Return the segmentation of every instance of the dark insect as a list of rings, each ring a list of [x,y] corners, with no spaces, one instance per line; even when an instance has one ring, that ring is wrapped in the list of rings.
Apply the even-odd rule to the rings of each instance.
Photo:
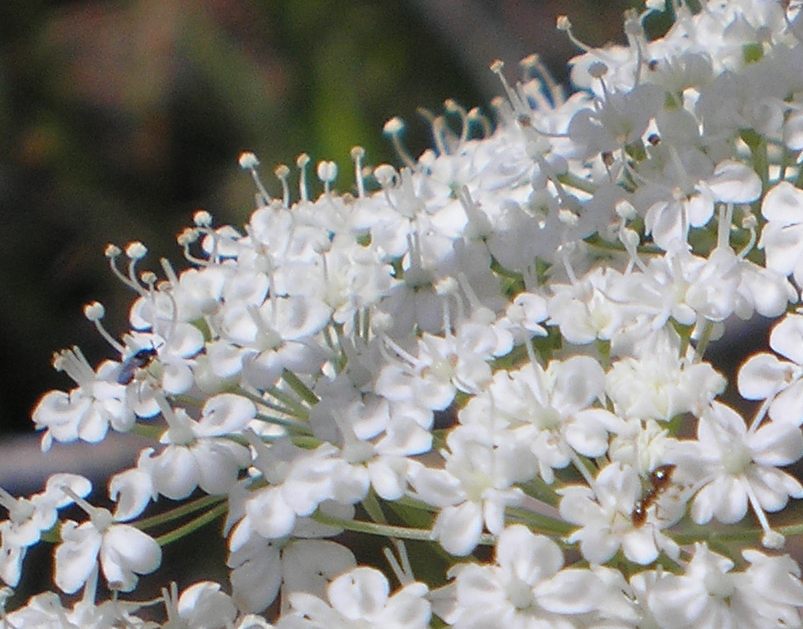
[[[647,494],[637,501],[631,513],[631,518],[632,524],[636,527],[642,527],[646,521],[647,513],[650,506],[654,504],[659,497],[667,488],[671,482],[671,478],[675,468],[674,464],[668,464],[657,467],[650,473],[650,489]]]
[[[150,365],[153,360],[157,357],[157,352],[155,348],[144,348],[139,350],[127,358],[122,364],[119,372],[117,376],[117,384],[127,385],[133,380],[137,370],[144,368]]]

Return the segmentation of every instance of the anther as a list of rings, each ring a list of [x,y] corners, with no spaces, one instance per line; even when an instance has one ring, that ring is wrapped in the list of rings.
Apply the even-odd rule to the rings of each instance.
[[[350,152],[351,159],[353,160],[355,169],[355,181],[357,188],[358,197],[363,198],[365,193],[364,186],[364,182],[362,170],[362,163],[365,153],[364,147],[359,146],[354,146]]]
[[[408,151],[401,142],[400,134],[404,131],[405,125],[402,119],[398,117],[393,117],[384,124],[383,133],[390,138],[396,152],[405,165],[415,170],[416,164]]]
[[[296,160],[296,164],[299,170],[299,193],[302,201],[308,201],[309,197],[307,188],[306,175],[306,168],[310,160],[309,154],[301,153]]]
[[[193,216],[193,221],[196,226],[201,227],[210,227],[212,223],[212,218],[211,214],[207,211],[203,210],[197,210]]]
[[[262,183],[256,170],[257,167],[260,163],[255,154],[251,152],[244,152],[240,154],[239,163],[242,169],[250,171],[252,177],[261,197],[261,203],[257,203],[260,205],[267,205],[271,203],[271,198]]]
[[[334,161],[322,161],[318,163],[316,172],[319,179],[324,185],[324,190],[325,194],[329,194],[331,185],[336,179],[338,170],[337,165]]]
[[[276,177],[280,180],[283,192],[283,204],[285,207],[289,207],[290,200],[290,196],[288,179],[290,172],[290,170],[288,166],[284,164],[280,164],[273,170]]]

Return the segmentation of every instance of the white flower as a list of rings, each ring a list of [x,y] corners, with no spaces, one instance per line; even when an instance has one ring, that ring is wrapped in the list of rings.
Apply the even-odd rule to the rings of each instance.
[[[57,521],[57,510],[73,504],[73,498],[61,489],[68,486],[74,495],[85,497],[92,490],[90,481],[78,475],[63,473],[51,475],[47,481],[45,492],[32,495],[29,499],[15,499],[4,490],[0,489],[0,502],[8,511],[8,520],[0,521],[0,534],[2,541],[0,560],[0,577],[9,585],[15,587],[19,582],[22,564],[27,548],[39,542],[43,533],[54,526]]]
[[[294,446],[288,441],[280,441],[268,447],[258,441],[255,435],[246,433],[257,453],[254,467],[263,474],[268,484],[250,491],[244,498],[243,516],[238,526],[247,526],[266,539],[275,539],[289,536],[293,531],[298,517],[310,516],[324,502],[335,497],[338,479],[349,467],[347,463],[337,457],[338,449],[326,442],[313,450],[305,450]]]
[[[457,391],[476,392],[491,380],[491,371],[486,361],[490,360],[496,344],[496,337],[491,329],[473,324],[460,326],[457,334],[444,337],[424,334],[418,343],[418,351],[416,356],[404,353],[405,363],[399,361],[386,365],[379,374],[375,387],[376,392],[390,400],[414,402],[434,410],[442,410],[450,404]]]
[[[110,511],[83,504],[83,508],[90,514],[90,520],[80,525],[73,521],[67,521],[62,524],[61,531],[62,543],[55,549],[55,584],[66,593],[72,594],[82,587],[96,569],[98,557],[104,575],[110,588],[125,592],[133,590],[136,586],[139,574],[147,574],[157,569],[161,563],[161,547],[147,534],[129,525],[115,524]]]
[[[54,358],[54,364],[58,370],[64,370],[79,386],[68,394],[61,391],[52,391],[43,396],[34,410],[32,416],[37,429],[47,429],[42,439],[42,449],[46,451],[51,447],[53,441],[68,442],[80,439],[89,442],[99,442],[105,437],[110,424],[115,430],[123,432],[130,430],[136,418],[126,402],[126,387],[116,381],[117,365],[109,361],[102,363],[95,372],[77,347],[70,350],[64,350]]]
[[[696,544],[694,554],[681,576],[666,572],[658,574],[648,591],[647,601],[650,611],[661,627],[674,628],[678,627],[800,627],[799,609],[803,604],[803,585],[800,581],[800,567],[787,556],[770,557],[754,550],[743,550],[743,556],[751,564],[746,570],[739,572],[733,571],[734,564],[731,560],[712,552],[703,544]]]
[[[707,362],[694,362],[679,357],[677,343],[667,342],[666,338],[656,334],[651,353],[636,357],[625,357],[615,362],[606,375],[606,392],[613,402],[618,413],[625,417],[667,421],[677,415],[689,412],[699,413],[719,394],[725,389],[726,380]]]
[[[481,426],[463,426],[449,433],[448,441],[449,451],[441,452],[445,459],[444,469],[421,467],[415,469],[411,482],[419,498],[440,509],[432,530],[432,536],[452,555],[464,556],[470,553],[478,543],[484,526],[490,533],[499,534],[504,526],[505,507],[519,504],[524,495],[521,489],[513,486],[514,482],[530,478],[534,472],[533,463],[524,445],[510,439],[500,442],[493,442],[495,436]]]
[[[694,161],[681,164],[679,159],[671,163],[663,174],[669,181],[661,187],[674,185],[674,189],[664,191],[664,197],[645,208],[645,224],[648,232],[662,249],[669,250],[678,242],[685,242],[688,237],[688,228],[704,226],[712,218],[715,202],[736,203],[748,203],[756,200],[761,195],[761,182],[757,174],[749,166],[733,160],[725,160],[714,166],[701,153],[687,152],[680,159],[691,155],[695,157]]]
[[[593,488],[582,486],[571,486],[561,489],[560,513],[562,518],[581,527],[566,539],[571,543],[580,542],[580,550],[586,560],[595,564],[605,564],[621,547],[628,560],[644,565],[652,563],[662,549],[671,557],[677,557],[679,550],[676,544],[661,532],[661,522],[652,519],[641,524],[633,516],[636,502],[641,499],[641,481],[635,469],[618,463],[611,463],[603,468],[595,479]]]
[[[328,604],[314,595],[298,592],[290,595],[290,613],[283,615],[277,625],[277,629],[342,629],[366,627],[385,627],[389,629],[412,629],[428,627],[431,614],[430,603],[425,599],[428,589],[423,583],[416,582],[410,583],[391,595],[389,585],[384,575],[376,569],[365,567],[357,567],[334,580],[327,588]]]
[[[194,420],[182,409],[172,409],[165,403],[161,404],[168,428],[160,440],[168,445],[158,454],[147,459],[140,458],[141,470],[151,474],[154,489],[169,498],[178,499],[187,497],[199,486],[210,494],[225,494],[236,480],[239,470],[247,466],[251,459],[247,447],[225,437],[242,430],[254,417],[256,413],[255,405],[246,398],[232,394],[220,394],[209,399],[202,410],[200,420]]]
[[[789,314],[774,327],[770,335],[770,348],[792,361],[781,361],[771,354],[761,353],[752,356],[740,369],[738,377],[738,386],[740,394],[748,399],[771,399],[769,414],[772,419],[799,426],[803,423],[803,334],[803,315]]]
[[[506,428],[511,432],[509,437],[529,447],[537,462],[540,476],[549,484],[554,480],[554,468],[564,468],[572,461],[572,450],[584,455],[593,457],[602,455],[607,450],[609,433],[621,429],[623,422],[607,410],[593,406],[604,397],[605,375],[599,363],[589,357],[575,356],[563,361],[551,361],[545,370],[539,365],[527,365],[519,370],[498,372],[487,392],[475,397],[460,413],[460,422],[467,425],[481,424],[491,431],[501,432]]]
[[[694,498],[691,514],[696,523],[705,524],[713,517],[722,522],[735,523],[744,518],[749,503],[765,531],[765,545],[776,547],[784,540],[770,529],[764,511],[776,512],[786,505],[789,497],[803,498],[803,485],[791,475],[776,468],[796,462],[803,454],[803,436],[796,426],[783,422],[768,422],[758,428],[755,421],[749,429],[740,415],[722,403],[714,402],[698,423],[696,450],[687,454],[689,466],[701,470],[695,487],[701,487]]]
[[[564,560],[560,549],[555,542],[544,536],[534,534],[521,524],[506,527],[497,540],[494,564],[489,565],[473,564],[458,564],[449,571],[454,583],[448,587],[449,597],[437,603],[435,611],[457,629],[478,629],[482,627],[542,627],[569,628],[587,625],[579,621],[582,616],[596,610],[603,601],[603,583],[592,571],[581,569],[563,569]]]
[[[287,594],[298,590],[323,597],[327,584],[337,576],[356,565],[353,553],[346,547],[329,540],[308,538],[315,537],[327,537],[340,533],[341,529],[325,526],[310,520],[303,520],[296,526],[295,534],[305,539],[289,539],[267,540],[251,529],[249,520],[244,520],[233,532],[230,539],[230,553],[226,563],[231,570],[231,581],[234,599],[239,609],[252,612],[262,611],[272,604],[281,588],[283,593],[281,605],[282,609],[287,609]],[[326,503],[323,508],[326,513],[347,518],[353,516],[353,511],[345,510],[334,503]]]
[[[171,593],[163,591],[168,618],[168,626],[183,624],[186,628],[223,629],[230,627],[237,615],[237,611],[230,597],[222,591],[219,584],[209,581],[201,581],[186,587],[178,598],[175,583]]]
[[[792,274],[798,286],[803,285],[803,219],[800,214],[803,209],[803,191],[786,181],[781,181],[769,190],[762,201],[761,212],[768,222],[762,231],[759,246],[765,250],[767,260],[766,266],[786,276]]]

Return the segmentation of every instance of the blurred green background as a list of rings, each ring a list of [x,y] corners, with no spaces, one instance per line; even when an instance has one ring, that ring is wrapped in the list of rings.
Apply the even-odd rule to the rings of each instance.
[[[198,207],[210,210],[218,223],[243,224],[252,208],[254,191],[249,177],[237,167],[238,153],[253,149],[263,162],[263,178],[274,193],[280,190],[271,172],[279,162],[291,164],[302,150],[315,160],[333,159],[340,164],[339,190],[348,190],[353,183],[348,150],[357,143],[367,148],[367,163],[398,162],[380,131],[385,120],[398,114],[408,121],[408,143],[416,154],[428,145],[428,126],[414,113],[419,105],[439,112],[445,98],[454,98],[466,106],[484,105],[501,90],[487,63],[498,57],[506,61],[508,77],[518,78],[517,60],[538,51],[559,79],[565,79],[565,62],[576,50],[553,28],[556,14],[570,14],[580,37],[597,46],[619,36],[622,10],[639,2],[582,0],[549,1],[411,0],[281,0],[261,2],[154,0],[102,2],[59,2],[7,0],[0,6],[0,242],[4,264],[0,265],[0,352],[5,368],[0,383],[0,414],[4,431],[30,430],[30,411],[39,395],[51,388],[69,389],[71,381],[50,367],[52,351],[78,343],[93,363],[115,354],[83,317],[82,305],[95,298],[107,305],[107,326],[115,336],[125,331],[130,294],[112,278],[103,255],[104,244],[142,240],[151,250],[147,266],[158,271],[158,257],[167,256],[180,268],[182,259],[174,239]]]
[[[127,310],[133,296],[112,277],[102,253],[106,244],[142,240],[152,251],[145,266],[158,272],[160,256],[183,268],[175,238],[198,208],[209,209],[218,223],[242,224],[253,209],[254,183],[236,164],[240,151],[253,149],[262,161],[263,180],[274,194],[281,190],[271,173],[278,162],[292,165],[299,152],[308,152],[315,162],[331,158],[340,164],[339,190],[348,191],[353,184],[348,150],[357,143],[367,149],[367,164],[398,161],[380,132],[385,121],[396,114],[408,121],[407,143],[416,155],[430,144],[427,125],[415,115],[419,105],[438,112],[445,98],[454,98],[467,107],[483,106],[503,90],[487,65],[495,58],[504,59],[509,80],[518,78],[517,60],[537,51],[559,81],[566,81],[566,61],[578,52],[554,26],[557,14],[570,15],[577,35],[592,46],[620,40],[622,12],[639,0],[281,0],[257,2],[167,0],[85,1],[4,0],[0,5],[0,305],[0,425],[5,433],[31,431],[30,412],[39,396],[51,388],[70,389],[73,382],[50,367],[51,352],[78,343],[93,363],[116,355],[83,316],[82,305],[96,298],[106,305],[108,330],[118,337],[127,329]],[[7,437],[0,458],[0,486],[13,491],[37,491],[50,468],[77,470],[99,480],[133,460],[137,449],[125,445],[114,451],[56,446],[43,460],[32,438]],[[222,545],[203,542],[208,529],[167,550],[168,576],[186,586],[188,577],[176,559]],[[43,545],[26,560],[27,592],[46,587],[51,548]],[[78,466],[93,464],[94,474]]]

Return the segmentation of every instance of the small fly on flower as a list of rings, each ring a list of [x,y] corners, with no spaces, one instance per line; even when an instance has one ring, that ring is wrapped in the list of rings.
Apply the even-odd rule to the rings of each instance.
[[[137,351],[124,360],[117,375],[117,384],[127,385],[132,382],[138,370],[147,368],[158,355],[156,349],[152,347],[150,348],[144,348]]]
[[[632,524],[636,527],[642,527],[646,521],[648,508],[655,503],[663,492],[669,487],[675,467],[673,464],[668,464],[657,467],[650,473],[650,489],[646,495],[636,502],[632,511],[631,518]]]

